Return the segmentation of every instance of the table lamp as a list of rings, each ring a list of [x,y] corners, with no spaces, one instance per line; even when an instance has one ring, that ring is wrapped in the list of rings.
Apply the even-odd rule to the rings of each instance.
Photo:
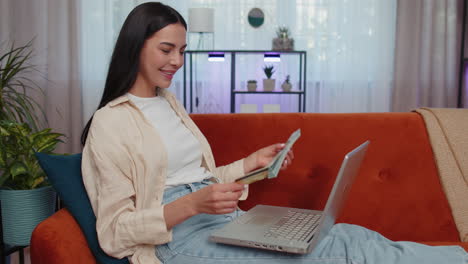
[[[189,40],[189,50],[210,50],[214,49],[214,8],[189,8],[188,22]]]

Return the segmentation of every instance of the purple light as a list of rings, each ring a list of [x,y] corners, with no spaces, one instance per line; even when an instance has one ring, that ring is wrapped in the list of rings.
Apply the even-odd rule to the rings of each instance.
[[[225,60],[224,56],[224,52],[209,52],[208,55],[208,61],[213,62],[223,62]]]
[[[265,52],[264,55],[264,61],[267,62],[279,62],[281,61],[280,57],[280,53],[276,52]]]

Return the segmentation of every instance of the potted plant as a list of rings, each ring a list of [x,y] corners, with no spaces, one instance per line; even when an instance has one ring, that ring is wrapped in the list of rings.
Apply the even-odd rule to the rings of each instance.
[[[266,91],[273,91],[275,87],[275,79],[273,79],[271,78],[275,71],[274,66],[272,65],[265,65],[263,68],[263,70],[267,79],[263,79],[263,90]]]
[[[256,91],[257,85],[257,81],[255,80],[248,80],[247,83],[247,90],[250,91]]]
[[[287,92],[291,91],[292,88],[292,84],[290,82],[290,75],[287,75],[285,80],[281,86],[283,91]]]
[[[11,245],[23,246],[28,245],[31,233],[38,223],[52,214],[55,209],[55,193],[46,180],[46,175],[39,166],[34,154],[36,152],[52,153],[58,143],[62,134],[51,132],[51,129],[39,129],[46,121],[44,113],[37,102],[29,95],[32,90],[43,94],[42,89],[28,77],[28,73],[38,70],[28,62],[32,53],[32,41],[23,46],[17,47],[13,45],[5,52],[0,51],[0,195],[4,243]]]
[[[50,128],[35,132],[25,123],[19,123],[15,121],[0,120],[0,171],[2,172],[0,176],[0,199],[2,203],[2,215],[4,242],[11,245],[28,245],[31,233],[37,224],[52,214],[55,209],[55,193],[52,187],[48,185],[45,174],[39,165],[33,153],[37,152],[52,153],[63,134],[53,133]]]
[[[286,27],[278,27],[278,28],[276,32],[277,37],[273,39],[272,44],[272,49],[274,50],[289,51],[294,50],[294,40],[295,39],[289,38],[289,29]]]
[[[19,122],[25,122],[29,124],[33,130],[37,131],[40,125],[40,119],[46,120],[44,113],[39,105],[29,94],[36,93],[44,95],[43,90],[26,75],[37,70],[34,65],[28,64],[32,54],[32,41],[31,41],[24,46],[16,47],[13,45],[5,52],[0,51],[0,120],[16,120]]]

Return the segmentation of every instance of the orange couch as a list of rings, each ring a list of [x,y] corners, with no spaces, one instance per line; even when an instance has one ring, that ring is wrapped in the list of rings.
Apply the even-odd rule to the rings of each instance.
[[[432,245],[460,245],[468,251],[468,243],[461,242],[446,198],[441,186],[435,162],[423,120],[417,113],[368,113],[334,114],[293,113],[289,114],[211,114],[191,115],[210,143],[218,165],[231,162],[248,154],[261,147],[286,140],[292,131],[300,127],[303,134],[294,147],[295,158],[293,164],[275,179],[258,182],[251,185],[248,200],[239,204],[241,208],[248,209],[258,203],[313,209],[323,209],[325,203],[344,155],[346,153],[366,140],[372,141],[360,171],[350,193],[350,196],[338,221],[357,224],[379,232],[392,240],[404,240],[420,242]],[[34,232],[31,241],[31,258],[33,264],[44,263],[52,264],[59,263],[96,263],[75,220],[66,209],[62,209],[39,225]]]

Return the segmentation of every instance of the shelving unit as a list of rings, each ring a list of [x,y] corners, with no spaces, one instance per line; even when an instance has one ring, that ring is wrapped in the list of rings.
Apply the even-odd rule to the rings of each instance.
[[[467,47],[466,34],[467,22],[468,6],[466,2],[467,1],[463,1],[463,9],[462,26],[461,45],[460,60],[459,81],[458,94],[458,98],[457,107],[459,108],[468,107],[468,105],[464,105],[463,99],[468,96],[464,94],[463,90],[467,85],[465,77],[468,73],[468,52],[465,51]]]
[[[220,67],[229,67],[229,76],[225,76],[229,78],[230,100],[230,113],[236,113],[236,99],[237,95],[266,95],[297,96],[298,102],[298,112],[305,112],[306,106],[306,68],[307,62],[306,51],[282,51],[260,50],[197,50],[195,51],[185,51],[184,56],[185,62],[183,70],[183,103],[185,108],[191,113],[193,112],[193,105],[198,106],[198,99],[194,94],[194,73],[195,75],[194,64],[200,59],[198,55],[203,55],[203,59],[207,60],[210,54],[223,54],[226,61],[224,65],[220,65]],[[236,83],[239,79],[246,82],[252,76],[238,76],[238,63],[239,57],[244,56],[244,60],[248,60],[258,64],[258,61],[261,55],[263,65],[263,54],[276,53],[280,55],[282,61],[286,57],[295,57],[294,60],[298,59],[297,66],[297,74],[294,75],[297,81],[297,85],[291,91],[287,92],[281,90],[267,91],[260,90],[262,85],[258,85],[257,91],[247,91],[246,87]],[[278,68],[282,62],[275,62]],[[256,81],[261,84],[261,79]]]

